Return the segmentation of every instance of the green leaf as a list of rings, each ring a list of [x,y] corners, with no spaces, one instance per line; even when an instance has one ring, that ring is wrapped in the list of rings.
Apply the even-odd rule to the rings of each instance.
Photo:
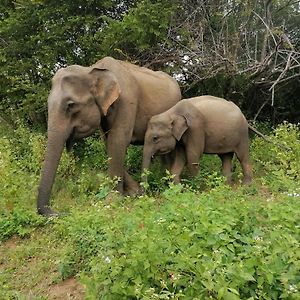
[[[256,281],[254,277],[253,278],[252,274],[249,273],[244,271],[240,271],[238,274],[239,277],[246,281]]]

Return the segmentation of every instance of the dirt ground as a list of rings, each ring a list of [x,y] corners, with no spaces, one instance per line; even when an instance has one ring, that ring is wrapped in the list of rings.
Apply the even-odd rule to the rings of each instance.
[[[4,243],[0,243],[0,285],[3,279],[4,284],[8,286],[11,293],[16,293],[27,299],[34,299],[37,297],[42,297],[51,300],[79,300],[84,299],[84,288],[76,278],[72,277],[62,281],[57,282],[57,266],[55,262],[50,261],[47,254],[41,253],[41,255],[37,255],[38,250],[25,250],[29,241],[17,237],[13,237]],[[49,264],[45,270],[45,262],[46,260]],[[28,254],[23,254],[28,251]],[[18,262],[15,262],[16,257]],[[1,297],[1,290],[0,292],[0,299]]]
[[[68,300],[70,299],[75,300],[79,300],[84,298],[84,290],[82,286],[77,280],[73,278],[69,278],[55,285],[51,285],[49,288],[47,292],[47,296],[49,300],[61,300]]]

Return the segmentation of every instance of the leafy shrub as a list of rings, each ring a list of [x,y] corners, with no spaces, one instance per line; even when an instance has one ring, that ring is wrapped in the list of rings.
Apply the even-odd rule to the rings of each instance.
[[[7,207],[7,211],[0,214],[1,218],[0,219],[0,241],[4,241],[16,234],[21,237],[27,236],[38,227],[46,224],[46,220],[40,216],[35,213],[37,212],[28,211],[27,209],[17,206]]]
[[[24,203],[24,199],[28,200],[31,196],[32,188],[35,184],[36,180],[36,176],[33,174],[26,174],[22,164],[23,160],[20,160],[15,152],[15,148],[11,145],[8,139],[4,138],[0,138],[0,151],[1,155],[0,160],[0,173],[2,174],[0,177],[0,187],[1,185],[0,194],[0,204],[1,210],[5,211],[7,206],[13,208],[14,204],[20,203]],[[28,175],[25,181],[24,175]],[[25,201],[25,205],[27,204]]]
[[[142,167],[143,151],[143,147],[141,146],[136,146],[130,145],[127,150],[126,163],[127,168],[129,173],[133,175],[133,176],[136,180],[140,180],[140,176]]]
[[[261,181],[273,190],[282,191],[290,191],[299,188],[300,176],[300,128],[296,125],[287,123],[283,123],[276,128],[270,138],[273,143],[268,143],[260,138],[256,138],[252,141],[251,150],[251,155],[254,161],[254,170],[255,174],[262,173]]]
[[[115,202],[108,204],[99,202],[86,213],[75,211],[71,216],[59,223],[63,234],[67,235],[70,247],[66,255],[62,258],[61,271],[65,277],[81,271],[82,282],[86,285],[87,298],[96,299],[178,299],[182,297],[186,299],[200,298],[237,299],[257,298],[262,299],[276,299],[281,298],[297,299],[297,292],[300,288],[298,268],[300,262],[299,241],[299,225],[297,228],[297,217],[300,212],[299,203],[291,197],[275,202],[271,201],[267,202],[247,194],[247,190],[242,189],[234,191],[221,183],[208,193],[197,193],[191,192],[181,185],[171,186],[164,193],[162,198],[141,197],[135,202],[125,201],[122,206]]]

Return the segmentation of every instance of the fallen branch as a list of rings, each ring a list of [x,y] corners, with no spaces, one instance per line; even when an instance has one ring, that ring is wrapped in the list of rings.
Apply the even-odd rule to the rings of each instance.
[[[267,136],[262,133],[248,123],[248,128],[253,132],[261,137],[266,141],[273,144],[279,148],[284,151],[289,151],[293,150],[291,148],[286,146],[273,141],[274,140],[272,140]]]
[[[255,122],[258,116],[266,104],[268,103],[269,99],[267,99],[261,106],[255,116],[253,120],[253,122]]]

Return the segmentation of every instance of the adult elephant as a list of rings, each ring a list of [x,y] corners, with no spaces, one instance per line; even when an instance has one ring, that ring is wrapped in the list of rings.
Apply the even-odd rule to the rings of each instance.
[[[90,67],[84,67],[77,65],[68,66],[57,71],[52,80],[52,86],[48,101],[48,134],[47,149],[40,183],[38,191],[37,207],[38,213],[49,216],[58,214],[49,207],[50,195],[56,172],[64,146],[70,151],[75,141],[88,136],[95,132],[98,128],[102,129],[105,135],[107,153],[109,158],[108,167],[109,177],[119,177],[117,189],[121,194],[126,190],[138,190],[138,185],[124,169],[124,163],[127,147],[131,144],[143,144],[147,123],[152,116],[167,110],[181,99],[180,89],[176,81],[168,75],[162,72],[157,72],[109,57],[105,57]]]

